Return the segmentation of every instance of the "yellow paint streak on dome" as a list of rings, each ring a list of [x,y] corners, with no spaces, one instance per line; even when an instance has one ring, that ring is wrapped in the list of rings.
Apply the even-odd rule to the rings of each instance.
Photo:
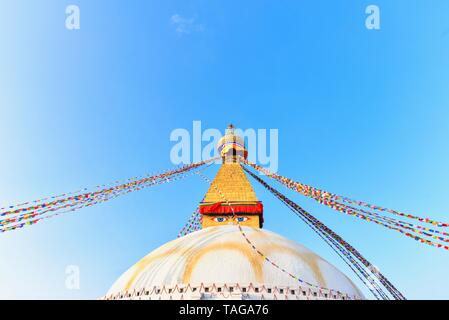
[[[318,259],[316,255],[312,254],[305,253],[301,253],[292,248],[284,246],[280,246],[276,244],[270,244],[261,246],[261,250],[265,255],[269,256],[269,253],[274,251],[276,252],[287,253],[298,257],[306,263],[310,268],[314,275],[314,278],[318,281],[318,285],[322,287],[326,287],[326,282],[318,264]],[[284,267],[283,265],[279,267]]]
[[[230,241],[226,242],[216,243],[204,246],[197,243],[193,243],[189,246],[185,246],[185,242],[180,242],[176,245],[157,254],[151,254],[138,261],[132,268],[132,273],[125,286],[125,291],[132,287],[136,279],[147,266],[156,260],[168,257],[173,254],[181,256],[186,256],[185,269],[182,278],[182,282],[186,284],[190,283],[191,276],[196,266],[204,255],[210,252],[221,250],[233,250],[238,252],[245,256],[251,265],[256,277],[256,282],[264,282],[263,267],[265,260],[259,255],[245,242],[238,242]],[[258,243],[256,240],[255,246],[264,254],[269,257],[271,253],[282,253],[296,256],[300,259],[305,262],[312,272],[319,285],[325,287],[326,282],[318,264],[318,257],[313,254],[299,252],[292,247],[277,244],[273,242],[267,243]],[[253,241],[257,239],[264,239],[266,235],[259,229],[254,228],[254,233],[250,234],[250,239]],[[206,236],[211,236],[220,232],[219,228],[210,228],[210,232]],[[280,236],[273,235],[274,239],[282,239]],[[159,249],[164,249],[164,245]],[[170,242],[166,246],[170,246]],[[281,265],[279,267],[286,267]]]
[[[129,290],[129,289],[133,284],[139,274],[151,263],[158,259],[164,258],[172,254],[177,253],[183,255],[192,249],[193,245],[189,246],[185,246],[185,243],[180,242],[173,247],[168,249],[165,251],[158,254],[151,253],[143,258],[135,264],[132,268],[133,272],[125,286],[125,291]],[[220,232],[218,230],[213,230],[207,234],[213,235]],[[170,247],[173,244],[168,243],[158,249],[161,250],[166,246]]]
[[[212,251],[219,250],[236,250],[245,256],[250,263],[255,273],[257,283],[258,282],[264,282],[263,271],[263,265],[265,261],[260,255],[255,254],[254,250],[246,243],[239,243],[230,242],[226,243],[219,243],[202,248],[195,253],[189,256],[186,263],[186,268],[183,277],[183,283],[189,283],[194,269],[197,264],[204,255]],[[269,253],[274,251],[280,253],[286,253],[297,257],[306,262],[314,275],[314,278],[318,281],[318,285],[325,287],[326,286],[326,282],[318,264],[317,257],[313,254],[304,254],[299,252],[292,248],[275,244],[276,243],[264,244],[258,245],[258,247],[267,257]],[[258,238],[256,233],[253,238]],[[264,236],[261,232],[260,236]]]
[[[138,275],[151,263],[158,259],[164,258],[176,252],[179,246],[176,247],[168,250],[162,253],[156,255],[150,254],[151,255],[145,257],[136,263],[132,268],[134,270],[132,274],[129,278],[125,286],[125,291],[129,290],[129,289],[133,284]]]
[[[198,250],[187,258],[186,265],[182,281],[187,284],[190,280],[193,271],[197,264],[204,255],[212,251],[223,250],[233,250],[238,252],[242,254],[247,258],[250,263],[255,274],[256,280],[258,282],[263,282],[263,274],[262,267],[264,262],[263,258],[257,255],[254,255],[253,249],[246,243],[232,242],[227,242],[225,243],[220,243],[214,244]],[[226,264],[222,266],[226,269]]]
[[[292,255],[296,256],[303,260],[308,264],[315,276],[321,286],[325,287],[327,285],[323,275],[318,264],[319,257],[312,253],[299,253],[296,249],[284,245],[280,246],[273,242],[261,245],[260,250],[267,256],[269,256],[270,252],[276,251],[279,252],[287,252]],[[263,238],[267,235],[259,229],[254,229],[254,234],[251,235],[251,239]],[[273,234],[269,236],[273,239],[284,240],[283,237],[276,234]]]

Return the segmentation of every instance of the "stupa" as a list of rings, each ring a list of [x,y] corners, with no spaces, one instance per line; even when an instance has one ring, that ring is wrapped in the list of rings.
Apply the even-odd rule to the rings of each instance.
[[[168,242],[150,253],[135,264],[119,277],[104,297],[104,299],[172,299],[201,300],[226,299],[249,300],[274,299],[300,300],[317,299],[335,300],[364,299],[363,295],[353,282],[334,266],[307,248],[276,233],[263,229],[263,204],[258,199],[245,173],[239,163],[239,159],[248,157],[243,139],[236,134],[234,126],[230,125],[217,145],[222,159],[222,164],[199,208],[202,218],[202,229]]]

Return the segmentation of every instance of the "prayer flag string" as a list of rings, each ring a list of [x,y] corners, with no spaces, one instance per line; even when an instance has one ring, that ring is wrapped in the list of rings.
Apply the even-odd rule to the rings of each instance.
[[[85,192],[78,194],[74,194],[67,197],[54,200],[27,207],[17,208],[19,205],[15,206],[16,209],[0,212],[0,217],[6,217],[0,220],[0,233],[9,231],[19,229],[25,226],[35,224],[40,221],[53,217],[58,216],[63,213],[70,212],[115,198],[121,195],[140,190],[149,186],[162,183],[169,182],[176,179],[187,172],[200,167],[207,163],[211,163],[216,159],[212,159],[190,164],[176,169],[152,176],[145,177],[138,180],[128,179],[132,181],[113,186],[92,192]]]
[[[338,243],[338,245],[346,251],[341,251],[347,256],[350,254],[359,260],[379,281],[390,293],[395,299],[405,299],[405,297],[392,285],[390,281],[371,264],[368,260],[363,257],[359,251],[358,251],[333,231],[317,219],[294,202],[269,185],[264,181],[246,168],[244,166],[243,169],[266,188],[291,209],[299,216],[302,217],[308,221],[319,230],[323,232],[322,234],[327,234],[334,243]],[[373,282],[368,276],[367,280],[376,288],[375,282]],[[382,295],[382,291],[378,291],[381,295]],[[358,264],[354,264],[355,267]]]
[[[376,208],[377,212],[351,206],[348,201],[341,201],[345,197],[339,196],[333,196],[331,193],[308,186],[272,172],[260,166],[243,159],[242,160],[243,163],[252,167],[258,171],[274,179],[285,186],[291,189],[317,201],[319,203],[327,206],[338,212],[353,216],[376,224],[398,232],[405,236],[413,239],[418,242],[442,249],[449,250],[449,245],[445,244],[449,242],[449,233],[438,230],[434,228],[430,228],[405,221],[395,219],[381,214],[381,212],[387,212],[392,213],[397,211],[371,205],[371,208]],[[417,220],[432,224],[438,227],[445,227],[447,224],[427,218],[421,218],[407,214],[400,215],[411,219],[418,218]],[[361,202],[352,200],[352,204]],[[436,242],[440,241],[444,243]]]

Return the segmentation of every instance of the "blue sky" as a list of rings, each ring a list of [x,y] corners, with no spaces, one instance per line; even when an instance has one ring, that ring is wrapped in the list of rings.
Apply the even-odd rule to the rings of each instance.
[[[205,1],[17,1],[0,2],[0,181],[0,206],[7,205],[160,170],[171,167],[169,134],[176,128],[191,129],[193,120],[201,120],[203,128],[224,128],[230,121],[242,128],[279,129],[279,172],[306,183],[358,199],[449,222],[449,207],[447,203],[449,116],[449,21],[449,4],[446,0],[346,1]],[[0,298],[95,298],[103,295],[122,272],[153,249],[175,237],[208,188],[199,178],[192,177],[172,185],[159,186],[18,231],[3,234],[0,238]],[[335,212],[287,191],[289,195],[339,233],[363,253],[409,298],[449,298],[448,252],[419,244],[394,232]],[[265,206],[265,227],[303,244],[333,263],[353,279],[350,269],[291,213],[261,188],[255,189]],[[81,12],[81,30],[70,31],[65,28],[65,7],[70,4],[79,5]],[[365,8],[370,4],[379,5],[381,14],[381,31],[365,29]],[[66,265],[78,265],[80,269],[80,290],[66,290]],[[207,173],[212,176],[217,167]]]

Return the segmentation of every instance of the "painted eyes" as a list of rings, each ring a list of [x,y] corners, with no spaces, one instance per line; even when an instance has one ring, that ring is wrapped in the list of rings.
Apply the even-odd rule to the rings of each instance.
[[[215,222],[219,222],[220,223],[224,222],[228,220],[228,218],[224,217],[217,217],[213,219]],[[248,220],[248,218],[246,217],[238,217],[235,219],[239,222],[244,222]]]

